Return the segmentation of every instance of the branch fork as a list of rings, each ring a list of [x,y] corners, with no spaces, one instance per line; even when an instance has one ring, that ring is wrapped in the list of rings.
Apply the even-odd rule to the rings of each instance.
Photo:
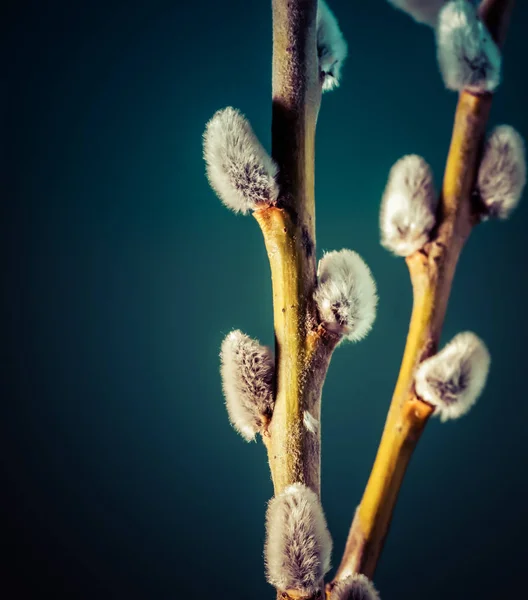
[[[326,253],[316,269],[314,174],[315,130],[323,92],[337,86],[347,47],[334,15],[323,0],[273,0],[273,88],[271,157],[264,151],[243,115],[230,108],[216,114],[205,129],[204,151],[210,183],[224,203],[236,212],[253,214],[262,231],[271,269],[276,354],[240,332],[230,334],[222,346],[222,372],[227,409],[234,427],[249,440],[259,431],[266,446],[275,495],[268,505],[266,553],[267,580],[276,587],[279,598],[343,600],[380,600],[371,582],[410,458],[431,415],[439,414],[443,420],[465,414],[483,389],[490,360],[485,345],[470,331],[458,335],[439,353],[438,345],[458,258],[473,227],[488,216],[507,217],[517,203],[527,178],[522,139],[511,127],[496,128],[484,146],[484,136],[494,89],[500,79],[500,48],[514,0],[482,0],[478,15],[467,0],[423,3],[390,0],[417,21],[435,26],[439,63],[446,87],[460,91],[441,193],[436,195],[431,170],[423,158],[410,154],[393,165],[383,199],[380,220],[383,245],[407,261],[413,292],[413,307],[403,359],[375,461],[362,498],[354,516],[343,557],[333,580],[324,587],[324,577],[330,566],[331,541],[320,500],[321,393],[332,354],[342,339],[357,341],[367,334],[375,317],[377,295],[369,268],[357,254],[349,250]],[[455,411],[447,404],[460,402]]]

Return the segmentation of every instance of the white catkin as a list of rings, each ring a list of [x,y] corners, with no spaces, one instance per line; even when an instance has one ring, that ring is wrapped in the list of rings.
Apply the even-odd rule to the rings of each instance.
[[[501,76],[501,53],[483,22],[479,19],[476,7],[470,2],[466,0],[455,0],[447,3],[440,12],[436,29],[437,49],[437,57],[444,82],[447,88],[457,92],[465,89],[474,93],[493,92],[499,84]]]
[[[230,106],[217,112],[207,124],[203,138],[203,150],[207,174],[210,184],[224,204],[235,212],[246,214],[260,207],[272,204],[278,199],[279,190],[276,180],[277,166],[259,142],[246,118],[237,110]]]
[[[454,337],[439,353],[425,360],[419,367],[415,376],[415,388],[418,396],[435,407],[434,414],[440,418],[442,422],[451,419],[455,419],[467,413],[474,404],[484,389],[490,365],[490,355],[484,343],[473,332],[463,332]]]
[[[396,162],[391,169],[381,203],[380,220],[381,244],[398,256],[407,256],[422,248],[429,239],[429,235],[435,224],[436,220],[437,195],[435,191],[432,172],[429,166],[424,159],[416,155],[407,155]]]
[[[509,217],[520,201],[526,182],[526,163],[524,140],[512,126],[502,125],[495,128],[487,139],[477,177],[477,190],[481,199],[487,210],[488,216],[504,219]]]
[[[380,597],[372,582],[365,576],[361,574],[353,574],[345,579],[337,582],[333,587],[330,597],[330,600],[380,600]]]
[[[329,91],[339,86],[342,67],[348,51],[347,44],[341,31],[337,20],[334,14],[324,0],[319,0],[317,11],[317,47],[322,84],[323,91]]]
[[[372,327],[376,316],[377,297],[376,286],[369,267],[357,253],[346,249],[326,253],[319,262],[318,269],[318,281],[314,296],[320,316],[325,327],[351,341],[357,341],[365,337]]]
[[[270,348],[263,346],[238,330],[234,330],[227,335],[222,344],[220,356],[221,360],[221,373],[223,389],[229,418],[231,423],[244,439],[251,441],[262,428],[264,421],[270,419],[273,411],[274,403],[274,362],[272,353]]]
[[[294,590],[303,596],[311,597],[319,590],[324,576],[329,570],[332,546],[332,541],[328,531],[324,514],[317,495],[305,485],[298,483],[290,486],[269,502],[266,518],[266,532],[265,555],[268,582],[281,591]]]
[[[390,4],[410,15],[417,22],[432,26],[436,24],[438,17],[438,15],[446,0],[388,0]]]

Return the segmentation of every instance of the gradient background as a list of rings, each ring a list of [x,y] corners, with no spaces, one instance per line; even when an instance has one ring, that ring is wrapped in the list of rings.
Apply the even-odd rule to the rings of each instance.
[[[206,121],[217,109],[231,104],[244,110],[264,144],[270,146],[271,11],[269,2],[85,1],[17,1],[2,8],[2,228],[3,308],[1,453],[3,532],[8,559],[0,566],[6,598],[273,598],[263,573],[264,510],[272,491],[263,445],[245,443],[230,429],[223,404],[217,357],[222,337],[235,326],[271,345],[273,338],[269,267],[257,223],[226,211],[206,184],[200,138]],[[332,1],[351,49],[340,90],[325,95],[318,126],[316,177],[318,251],[351,247],[370,264],[380,291],[379,316],[370,337],[357,345],[344,345],[335,353],[324,390],[323,500],[335,547],[334,564],[338,564],[352,515],[368,477],[402,355],[412,300],[406,265],[379,247],[378,206],[389,168],[403,153],[423,153],[441,180],[457,96],[444,90],[437,72],[432,33],[382,2]],[[475,330],[488,344],[494,360],[486,392],[471,415],[453,423],[430,422],[410,467],[375,581],[385,600],[427,600],[506,597],[525,584],[528,492],[525,395],[527,315],[526,241],[527,201],[508,223],[485,223],[474,232],[461,259],[444,331],[444,342],[463,329]],[[508,121],[528,137],[527,80],[526,76],[528,5],[518,1],[505,54],[504,82],[493,106],[491,125]]]

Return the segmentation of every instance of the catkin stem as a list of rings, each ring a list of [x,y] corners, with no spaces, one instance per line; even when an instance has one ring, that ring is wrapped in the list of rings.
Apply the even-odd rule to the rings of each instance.
[[[422,250],[407,258],[413,290],[413,309],[402,364],[375,461],[363,496],[353,521],[342,560],[335,577],[334,583],[358,571],[372,579],[388,531],[394,508],[407,466],[433,408],[416,397],[414,393],[414,373],[419,363],[436,352],[459,255],[475,221],[471,203],[471,193],[473,189],[492,98],[491,94],[477,96],[462,91],[457,107],[452,137],[445,170],[439,213],[439,225],[431,242]],[[481,7],[481,15],[497,41],[501,43],[513,4],[513,0],[486,0]]]

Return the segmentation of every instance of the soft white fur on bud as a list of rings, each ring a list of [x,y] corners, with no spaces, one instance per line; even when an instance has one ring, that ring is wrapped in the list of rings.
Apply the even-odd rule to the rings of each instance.
[[[526,181],[526,162],[524,142],[519,133],[512,126],[503,125],[495,128],[487,140],[479,169],[477,181],[477,187],[481,200],[487,208],[489,216],[507,219],[519,203]]]
[[[221,346],[221,373],[223,389],[229,418],[232,425],[247,441],[251,441],[271,417],[274,405],[274,392],[273,388],[275,367],[272,353],[269,348],[260,344],[238,330],[234,330],[227,335]]]
[[[455,0],[447,3],[440,12],[436,29],[437,47],[437,54],[440,68],[446,88],[456,91],[468,90],[475,93],[492,92],[500,84],[501,70],[501,53],[483,22],[479,18],[477,14],[477,8],[470,2],[466,0]]]
[[[325,327],[351,341],[357,341],[365,337],[372,327],[376,316],[377,297],[376,286],[369,267],[357,253],[346,249],[326,253],[318,263],[318,282],[314,295],[320,316]]]
[[[330,596],[330,600],[380,600],[380,596],[371,581],[365,576],[361,574],[354,574],[338,582],[334,585]]]
[[[271,204],[277,200],[279,190],[276,182],[277,166],[259,142],[246,118],[237,110],[230,106],[217,112],[207,124],[203,137],[203,153],[206,164],[206,171],[210,184],[224,204],[235,212],[247,213],[260,207]]]
[[[432,26],[436,24],[438,17],[438,15],[446,0],[388,0],[393,6],[409,14],[415,21]]]
[[[291,590],[304,597],[312,597],[320,588],[324,575],[329,571],[332,546],[332,541],[328,531],[324,514],[317,495],[305,485],[297,483],[287,487],[284,491],[269,502],[266,518],[266,532],[265,557],[268,582],[283,592]]]
[[[465,332],[457,335],[437,354],[425,360],[419,367],[415,376],[415,388],[418,396],[435,407],[435,415],[439,416],[442,422],[451,419],[455,419],[467,413],[474,404],[484,389],[490,365],[490,355],[484,343],[473,332]]]
[[[319,422],[309,411],[305,410],[303,414],[303,423],[307,431],[313,434],[317,434],[319,427]]]
[[[382,200],[380,215],[381,244],[398,256],[407,256],[422,248],[429,239],[429,235],[435,224],[436,218],[437,197],[434,187],[432,171],[424,159],[416,155],[407,155],[396,162],[391,169]]]
[[[317,48],[319,60],[319,66],[322,82],[322,87],[323,91],[329,91],[339,86],[342,66],[348,51],[347,44],[340,29],[338,22],[334,14],[324,0],[319,0],[317,10]]]

